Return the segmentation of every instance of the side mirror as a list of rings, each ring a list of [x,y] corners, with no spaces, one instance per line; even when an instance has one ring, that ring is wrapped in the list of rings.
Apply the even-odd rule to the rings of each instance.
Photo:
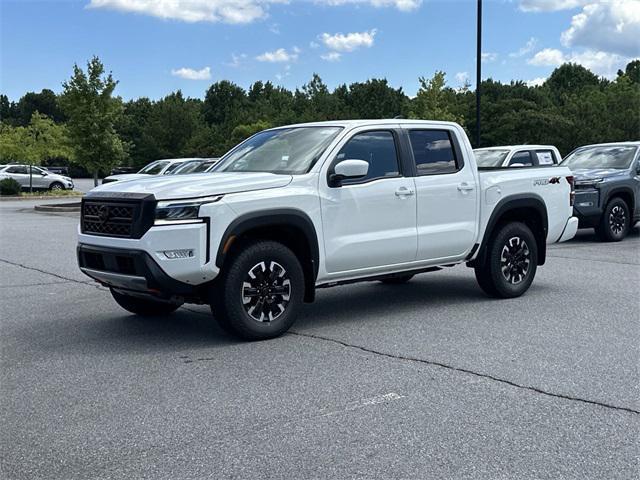
[[[48,173],[43,171],[40,173],[42,174],[40,175],[44,177],[48,175]]]
[[[337,187],[341,186],[342,181],[346,179],[355,179],[364,177],[367,175],[369,167],[369,163],[363,160],[353,159],[340,161],[335,167],[329,177],[329,185],[332,187]]]

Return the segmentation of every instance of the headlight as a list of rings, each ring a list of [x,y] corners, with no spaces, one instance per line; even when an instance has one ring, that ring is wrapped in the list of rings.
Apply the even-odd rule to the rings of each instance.
[[[222,196],[208,197],[191,200],[179,200],[158,202],[156,208],[154,225],[169,225],[191,223],[198,223],[204,221],[199,218],[199,210],[201,205],[208,203],[213,203],[220,200]]]
[[[588,179],[576,180],[575,185],[578,186],[595,186],[603,182],[605,180],[602,178],[591,178],[593,179]]]

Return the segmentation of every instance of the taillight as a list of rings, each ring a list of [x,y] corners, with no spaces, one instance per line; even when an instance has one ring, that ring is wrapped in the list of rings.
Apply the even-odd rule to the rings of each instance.
[[[569,198],[570,202],[570,206],[574,206],[575,196],[575,185],[574,176],[566,176],[567,181],[570,186],[570,194]]]

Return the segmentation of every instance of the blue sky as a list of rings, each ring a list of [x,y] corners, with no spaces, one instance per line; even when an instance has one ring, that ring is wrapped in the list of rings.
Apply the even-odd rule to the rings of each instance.
[[[180,88],[187,96],[202,97],[210,83],[227,78],[246,88],[255,80],[270,81],[292,88],[305,84],[316,71],[330,87],[381,76],[412,96],[418,90],[418,76],[430,76],[438,69],[446,72],[449,85],[459,87],[467,76],[473,85],[475,77],[475,0],[197,0],[0,0],[0,91],[15,101],[26,92],[48,88],[60,92],[62,82],[69,77],[73,63],[83,64],[93,55],[98,55],[120,82],[116,93],[126,99],[144,96],[159,98]],[[611,77],[632,58],[640,57],[640,0],[620,0],[605,2],[584,0],[484,0],[483,76],[505,81],[516,79],[541,83],[557,65],[567,60],[581,63],[600,75]]]

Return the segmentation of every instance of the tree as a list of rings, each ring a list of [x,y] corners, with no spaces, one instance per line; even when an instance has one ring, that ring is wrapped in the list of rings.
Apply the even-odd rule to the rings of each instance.
[[[411,118],[435,120],[462,122],[462,118],[451,111],[447,97],[454,93],[450,88],[448,93],[446,87],[445,73],[441,71],[436,71],[434,75],[430,80],[420,76],[419,81],[421,86],[416,97],[413,101],[412,109],[410,113]]]
[[[55,123],[47,117],[35,111],[27,127],[3,125],[0,131],[0,160],[5,161],[12,161],[34,165],[40,165],[46,158],[59,157],[72,158],[73,152],[70,146],[66,127]],[[32,179],[30,174],[30,191],[32,183]]]
[[[402,88],[394,89],[389,86],[386,79],[372,79],[362,83],[354,83],[349,86],[349,91],[345,99],[347,105],[356,118],[375,119],[393,118],[397,116],[402,116],[406,114],[407,104],[406,97],[403,92]],[[334,94],[340,92],[337,88]]]
[[[27,125],[31,121],[33,113],[36,112],[45,115],[56,122],[60,122],[65,119],[59,104],[58,98],[52,90],[48,89],[43,89],[40,93],[28,92],[19,100],[15,106],[15,114],[18,124],[23,126]]]
[[[125,147],[114,129],[114,125],[122,113],[122,105],[119,99],[113,97],[113,92],[118,82],[114,80],[111,73],[105,76],[105,69],[98,57],[93,57],[87,64],[87,73],[74,64],[72,77],[63,84],[64,91],[61,101],[62,108],[68,119],[68,125],[69,135],[75,151],[75,160],[88,171],[93,173],[94,183],[97,187],[99,171],[106,172],[126,157]]]

